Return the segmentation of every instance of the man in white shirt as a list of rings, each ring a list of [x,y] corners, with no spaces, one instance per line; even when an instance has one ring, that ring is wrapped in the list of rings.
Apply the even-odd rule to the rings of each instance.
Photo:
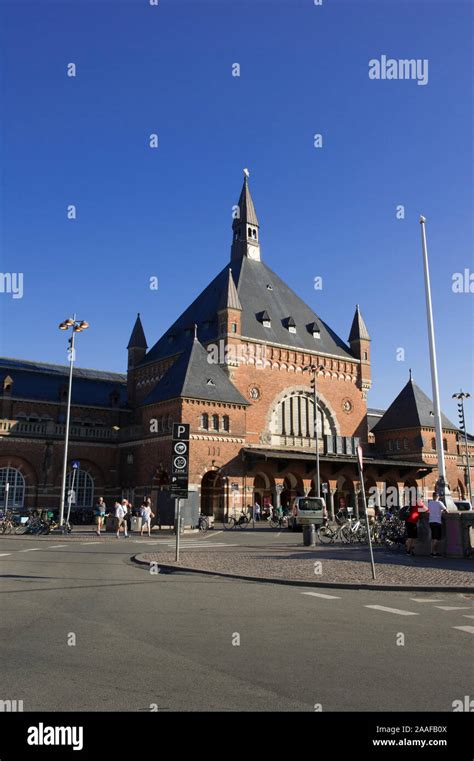
[[[120,529],[123,524],[124,530],[124,536],[128,537],[127,526],[125,519],[125,515],[127,511],[126,505],[121,504],[117,501],[115,504],[116,533],[116,537],[119,539]]]
[[[429,517],[429,521],[431,532],[431,556],[436,557],[440,557],[440,553],[437,551],[442,534],[442,515],[446,510],[445,506],[442,502],[438,500],[436,493],[433,493],[433,499],[428,501]]]

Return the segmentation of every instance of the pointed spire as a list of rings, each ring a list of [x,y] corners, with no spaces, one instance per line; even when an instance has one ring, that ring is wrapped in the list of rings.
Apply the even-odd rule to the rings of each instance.
[[[196,341],[198,340],[197,333],[197,325],[198,324],[194,323],[194,341]]]
[[[249,173],[247,169],[244,169],[244,180],[238,203],[234,209],[235,213],[232,225],[233,233],[233,239],[231,255],[232,260],[236,259],[240,259],[244,256],[256,260],[260,261],[259,230],[259,224],[252,198],[249,187],[248,180]]]
[[[249,173],[248,170],[244,169],[244,181],[238,203],[240,218],[234,219],[233,228],[237,227],[240,221],[245,221],[249,224],[259,227],[259,224],[249,187],[248,180]]]
[[[147,349],[147,344],[143,328],[140,317],[140,313],[138,313],[130,338],[130,339],[126,349],[135,348]]]
[[[238,294],[232,274],[232,270],[229,266],[227,280],[222,292],[221,295],[218,306],[218,311],[229,309],[242,310],[242,306]]]
[[[351,328],[348,340],[349,342],[361,340],[370,340],[367,328],[360,312],[359,306],[357,303],[356,309]]]
[[[412,370],[413,369],[409,368],[409,381],[411,382],[413,381],[412,374]]]

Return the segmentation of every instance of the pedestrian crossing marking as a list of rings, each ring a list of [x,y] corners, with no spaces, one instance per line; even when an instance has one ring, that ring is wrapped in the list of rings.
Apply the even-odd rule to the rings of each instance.
[[[23,552],[38,551],[44,549],[42,548],[26,548],[28,549],[19,550],[19,552]]]
[[[460,610],[471,609],[470,606],[434,606],[437,608],[446,611]]]
[[[312,592],[302,592],[301,594],[320,598],[331,599],[341,599],[340,597],[332,595],[320,593]]]
[[[469,633],[474,634],[474,626],[457,626],[452,628],[466,632]]]
[[[8,556],[12,554],[13,553],[2,553],[1,552],[0,557]]]
[[[410,600],[420,603],[433,603],[442,602],[442,600],[438,599],[434,599],[416,598],[410,598]]]
[[[385,612],[388,612],[400,615],[409,616],[415,615],[419,615],[418,613],[414,612],[397,609],[378,605],[365,605],[364,607]]]

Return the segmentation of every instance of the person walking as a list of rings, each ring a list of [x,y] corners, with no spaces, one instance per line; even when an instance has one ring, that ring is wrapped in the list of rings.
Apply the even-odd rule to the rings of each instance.
[[[260,521],[260,517],[261,509],[260,505],[257,500],[256,502],[255,500],[254,507],[254,511],[255,519],[258,523]]]
[[[429,522],[431,533],[431,557],[440,557],[441,555],[438,551],[439,542],[442,536],[442,514],[447,511],[445,505],[438,499],[438,495],[434,491],[433,495],[433,499],[428,501],[429,517]]]
[[[99,537],[100,536],[103,523],[105,519],[106,511],[106,505],[103,497],[99,497],[99,498],[94,510],[95,514],[97,528],[96,533]]]
[[[406,554],[413,555],[418,533],[417,530],[417,525],[419,518],[419,512],[418,501],[414,500],[411,505],[407,510],[407,514],[405,519],[406,537],[407,537],[405,547]]]
[[[126,511],[126,507],[123,503],[126,501],[124,499],[121,504],[118,500],[115,503],[115,513],[116,533],[116,537],[119,538],[121,528],[123,525],[125,537],[128,537],[127,526],[125,519]]]
[[[126,499],[125,499],[121,501],[125,511],[125,514],[124,516],[128,534],[129,533],[131,533],[132,506],[133,505]]]
[[[142,505],[140,510],[142,522],[141,527],[141,531],[140,535],[143,536],[143,533],[146,527],[148,531],[148,536],[151,537],[151,518],[155,517],[150,505],[148,501],[145,501]]]

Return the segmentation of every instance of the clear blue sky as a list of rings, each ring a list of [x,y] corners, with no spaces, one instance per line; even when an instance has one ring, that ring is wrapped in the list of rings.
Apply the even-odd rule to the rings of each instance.
[[[56,325],[73,311],[92,325],[78,340],[79,366],[125,371],[126,347],[137,310],[141,312],[148,343],[152,344],[229,259],[232,205],[237,202],[244,167],[249,167],[251,187],[260,221],[263,258],[345,340],[358,302],[372,338],[373,385],[368,405],[386,407],[403,387],[412,366],[415,380],[431,395],[418,214],[426,215],[443,410],[457,422],[451,393],[462,386],[474,393],[472,343],[473,293],[452,293],[452,273],[474,268],[472,256],[472,8],[471,2],[403,2],[387,0],[372,2],[325,0],[321,8],[309,0],[202,1],[160,0],[157,8],[143,0],[1,2],[1,271],[25,273],[23,299],[0,293],[2,355],[61,363],[65,361],[65,338]],[[375,81],[368,78],[368,61],[381,57],[429,59],[429,81],[425,87],[411,81]],[[147,138],[153,131],[159,134],[159,149],[150,150]],[[66,206],[77,204],[77,221],[67,221]],[[323,134],[323,149],[313,148],[313,134]],[[66,77],[66,65],[77,64],[77,78]],[[396,205],[405,205],[406,219],[396,220]],[[323,276],[323,291],[314,291],[314,277]],[[148,289],[151,275],[159,278],[158,291]],[[405,348],[405,363],[395,360],[398,347]],[[474,430],[474,402],[470,402],[469,427]],[[241,65],[241,77],[232,77],[232,63]]]

